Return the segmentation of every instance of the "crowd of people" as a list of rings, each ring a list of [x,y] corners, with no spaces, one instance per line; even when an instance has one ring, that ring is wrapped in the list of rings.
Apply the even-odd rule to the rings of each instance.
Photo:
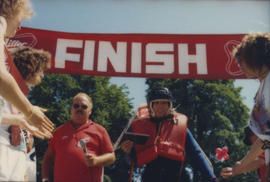
[[[112,164],[116,159],[113,146],[109,135],[104,127],[89,119],[93,108],[92,98],[85,93],[78,93],[73,97],[71,107],[71,118],[53,132],[55,126],[44,113],[45,109],[31,104],[16,82],[17,78],[21,78],[26,86],[32,87],[38,85],[44,76],[44,71],[50,68],[51,57],[50,53],[41,49],[26,47],[20,47],[8,52],[4,39],[13,37],[20,28],[22,20],[29,20],[34,13],[30,0],[0,0],[0,114],[0,181],[31,181],[27,173],[27,161],[26,157],[33,147],[33,136],[43,139],[50,139],[42,164],[42,182],[53,180],[57,182],[67,181],[94,182],[103,182],[104,167]],[[194,169],[200,171],[205,181],[218,181],[210,162],[188,129],[188,117],[175,111],[173,105],[173,98],[171,92],[166,87],[154,87],[147,95],[147,103],[149,110],[149,115],[132,121],[131,126],[131,132],[148,136],[145,143],[137,143],[128,139],[121,143],[121,149],[132,158],[132,165],[145,166],[142,176],[142,182],[176,182],[181,181],[183,166],[186,156],[190,156]],[[261,83],[256,95],[254,108],[251,113],[249,125],[245,130],[246,137],[244,141],[247,145],[251,145],[251,149],[243,159],[236,162],[233,167],[227,167],[221,170],[221,175],[225,178],[232,177],[242,173],[258,169],[261,182],[270,182],[269,168],[270,156],[270,73],[270,33],[248,33],[234,50],[234,56],[237,60],[240,68],[248,78],[258,79]],[[19,74],[11,74],[5,62],[9,62],[8,66],[15,65]],[[130,171],[131,179],[132,181],[132,171]]]

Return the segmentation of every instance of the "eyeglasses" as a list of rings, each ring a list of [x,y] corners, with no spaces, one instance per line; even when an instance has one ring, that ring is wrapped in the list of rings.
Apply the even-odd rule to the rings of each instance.
[[[76,109],[80,107],[84,110],[85,110],[89,107],[88,106],[83,104],[84,105],[74,104],[73,103],[73,108]]]

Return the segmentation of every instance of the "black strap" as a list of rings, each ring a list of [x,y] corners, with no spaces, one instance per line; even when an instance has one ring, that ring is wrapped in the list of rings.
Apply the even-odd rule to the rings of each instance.
[[[270,149],[270,141],[266,140],[263,141],[263,146],[260,148],[264,150],[266,149]]]

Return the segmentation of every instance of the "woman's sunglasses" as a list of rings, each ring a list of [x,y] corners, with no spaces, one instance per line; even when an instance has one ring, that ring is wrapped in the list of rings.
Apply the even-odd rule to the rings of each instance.
[[[76,109],[80,107],[84,110],[88,108],[88,106],[86,105],[73,104],[73,108]]]

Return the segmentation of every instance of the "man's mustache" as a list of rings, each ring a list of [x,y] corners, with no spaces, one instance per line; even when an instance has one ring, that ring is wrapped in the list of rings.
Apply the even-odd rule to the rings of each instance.
[[[83,111],[81,110],[77,110],[76,113],[84,114],[83,113]]]

